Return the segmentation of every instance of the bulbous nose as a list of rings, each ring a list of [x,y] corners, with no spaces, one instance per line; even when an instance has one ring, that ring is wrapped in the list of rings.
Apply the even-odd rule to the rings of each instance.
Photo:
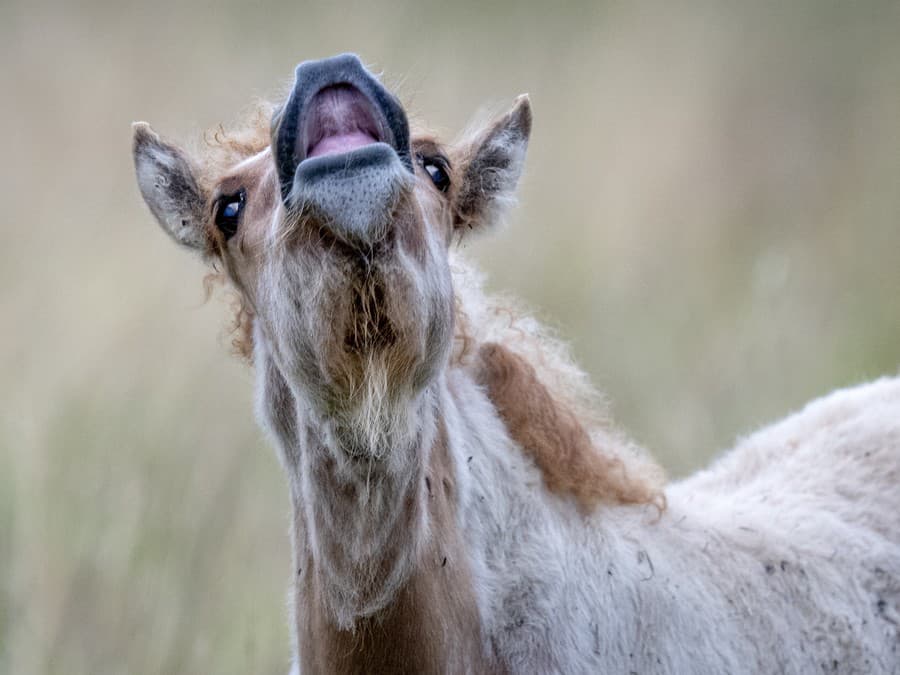
[[[408,121],[401,104],[365,67],[357,55],[347,53],[323,59],[303,62],[296,67],[294,86],[284,106],[276,113],[272,123],[273,150],[279,176],[282,198],[287,205],[297,177],[298,167],[307,158],[310,142],[308,135],[321,126],[322,94],[343,91],[345,100],[356,98],[357,115],[367,118],[365,133],[372,137],[372,141],[386,144],[391,147],[408,171],[413,172]],[[329,119],[331,126],[344,127],[348,134],[363,123],[356,119]],[[366,109],[363,114],[358,112],[361,108]]]

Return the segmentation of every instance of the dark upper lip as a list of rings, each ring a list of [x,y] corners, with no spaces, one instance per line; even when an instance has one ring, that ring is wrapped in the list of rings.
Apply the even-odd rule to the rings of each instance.
[[[376,139],[391,146],[408,170],[413,171],[409,145],[409,129],[405,112],[397,99],[370,73],[366,70],[357,56],[352,54],[344,54],[330,58],[302,63],[296,69],[294,86],[286,102],[273,119],[273,147],[284,201],[288,200],[297,168],[306,157],[310,147],[310,139],[305,138],[310,104],[318,94],[333,87],[348,87],[360,93],[371,106],[370,112],[377,128]]]

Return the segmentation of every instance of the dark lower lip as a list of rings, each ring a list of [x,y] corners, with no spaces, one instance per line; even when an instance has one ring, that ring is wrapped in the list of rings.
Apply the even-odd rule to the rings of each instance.
[[[306,158],[299,165],[297,171],[297,179],[307,183],[313,183],[327,175],[341,172],[350,174],[358,170],[389,164],[397,158],[397,154],[394,148],[383,142],[374,142],[347,152],[327,154]]]

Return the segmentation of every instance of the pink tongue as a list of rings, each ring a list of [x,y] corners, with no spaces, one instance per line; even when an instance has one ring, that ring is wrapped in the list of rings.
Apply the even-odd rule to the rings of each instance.
[[[338,133],[324,137],[311,148],[307,156],[308,157],[342,153],[377,142],[375,138],[367,132],[356,130]]]

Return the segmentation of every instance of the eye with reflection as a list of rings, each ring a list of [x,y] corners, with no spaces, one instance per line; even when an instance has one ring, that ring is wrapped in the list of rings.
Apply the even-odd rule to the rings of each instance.
[[[440,192],[445,193],[449,188],[450,184],[449,167],[449,163],[446,158],[439,156],[420,156],[420,161],[424,169],[428,174],[434,185]]]
[[[217,201],[215,216],[215,222],[216,226],[223,234],[226,240],[230,239],[237,231],[246,200],[246,191],[243,189],[231,194],[221,196]]]

